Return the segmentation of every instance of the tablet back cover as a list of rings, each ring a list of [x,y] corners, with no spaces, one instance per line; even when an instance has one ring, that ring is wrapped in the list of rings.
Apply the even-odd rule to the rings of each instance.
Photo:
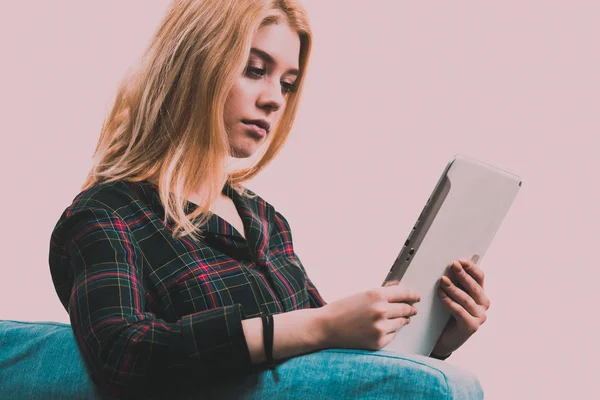
[[[483,257],[513,202],[521,185],[521,178],[508,172],[463,155],[456,155],[446,168],[400,254],[384,283],[390,280],[400,280],[400,284],[417,291],[421,297],[421,301],[415,305],[420,312],[411,319],[411,323],[398,330],[395,339],[383,349],[410,354],[429,355],[450,318],[450,314],[441,301],[437,292],[439,280],[453,261],[461,259],[473,260],[479,267]]]

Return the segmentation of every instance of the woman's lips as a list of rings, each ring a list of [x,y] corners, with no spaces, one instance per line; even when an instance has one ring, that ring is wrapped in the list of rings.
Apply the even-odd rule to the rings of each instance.
[[[248,131],[250,132],[256,137],[261,139],[265,137],[267,133],[266,130],[253,123],[244,123],[244,125],[246,125]]]

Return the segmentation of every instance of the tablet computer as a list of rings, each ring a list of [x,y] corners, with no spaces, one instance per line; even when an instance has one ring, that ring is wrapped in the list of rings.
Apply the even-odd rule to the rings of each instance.
[[[422,300],[415,305],[419,311],[409,324],[399,329],[393,341],[385,346],[385,350],[429,356],[451,315],[437,294],[439,280],[454,261],[461,259],[471,260],[478,266],[513,202],[522,184],[522,180],[519,176],[458,153],[447,165],[391,268],[382,286],[396,282],[418,292]]]

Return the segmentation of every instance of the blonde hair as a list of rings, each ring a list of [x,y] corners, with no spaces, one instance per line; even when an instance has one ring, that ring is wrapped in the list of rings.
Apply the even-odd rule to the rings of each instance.
[[[259,173],[278,153],[286,141],[294,122],[311,48],[312,36],[307,16],[303,6],[295,0],[175,0],[170,6],[165,17],[140,61],[126,75],[121,82],[111,111],[104,121],[90,171],[81,190],[85,190],[98,183],[126,180],[132,182],[152,180],[158,183],[160,199],[165,209],[165,225],[170,218],[174,223],[173,236],[189,236],[197,239],[204,236],[198,227],[207,222],[211,215],[209,208],[219,195],[226,181],[242,195],[250,196],[241,184]],[[236,80],[245,70],[253,36],[260,27],[285,21],[297,31],[300,39],[299,74],[295,90],[288,94],[285,108],[264,153],[252,167],[228,173],[223,165],[230,154],[229,140],[224,125],[224,110],[227,97]],[[200,187],[202,196],[195,211],[186,216],[184,206],[189,195],[197,192]]]

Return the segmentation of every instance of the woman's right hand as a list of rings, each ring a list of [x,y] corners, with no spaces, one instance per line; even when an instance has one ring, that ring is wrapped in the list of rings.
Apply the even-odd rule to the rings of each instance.
[[[324,342],[324,347],[351,348],[377,350],[382,348],[392,341],[396,335],[396,331],[410,322],[410,318],[418,313],[413,304],[420,301],[420,295],[398,284],[392,284],[358,293],[330,303],[320,308],[322,315]]]

